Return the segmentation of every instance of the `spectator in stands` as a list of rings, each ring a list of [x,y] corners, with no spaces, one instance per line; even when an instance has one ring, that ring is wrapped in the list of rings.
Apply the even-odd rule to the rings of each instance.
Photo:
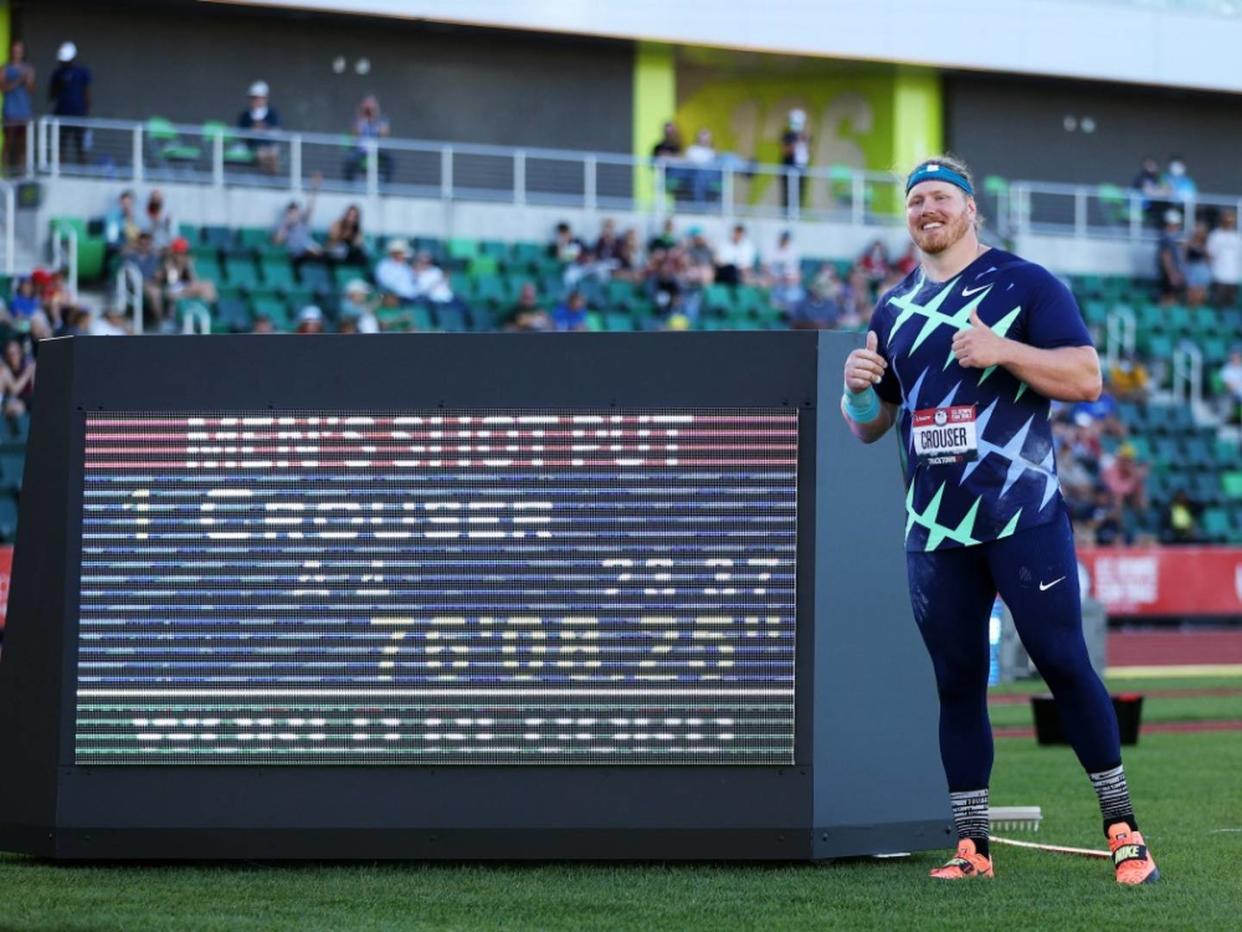
[[[79,120],[89,117],[91,106],[91,92],[92,76],[90,70],[77,61],[78,50],[74,42],[66,41],[58,49],[58,67],[52,72],[49,82],[49,97],[53,104],[53,115]],[[85,127],[62,124],[59,131],[61,160],[69,163],[69,151],[71,147],[75,150],[76,158],[71,160],[83,165],[86,161]]]
[[[3,354],[3,365],[0,369],[0,394],[3,400],[3,411],[5,416],[14,420],[28,411],[35,385],[35,360],[26,352],[21,340],[9,339],[5,344]]]
[[[126,336],[132,334],[132,328],[125,316],[124,308],[115,304],[111,304],[106,307],[101,316],[94,316],[89,327],[89,334],[95,336]]]
[[[0,71],[0,89],[4,96],[2,112],[3,118],[3,169],[5,174],[11,176],[19,174],[26,166],[27,126],[33,119],[33,95],[35,88],[35,68],[26,62],[26,48],[24,42],[17,40],[12,43],[9,60]]]
[[[135,242],[122,253],[123,263],[136,269],[142,277],[144,319],[148,318],[158,326],[164,319],[165,306],[163,289],[159,277],[161,266],[161,257],[154,247],[152,234],[145,230],[140,233]]]
[[[375,302],[369,285],[361,279],[353,279],[346,284],[339,309],[338,318],[342,325],[347,322],[351,323],[356,333],[371,334],[380,332],[379,322],[375,314]]]
[[[552,318],[556,331],[576,331],[588,329],[587,320],[587,305],[585,297],[580,291],[573,290],[566,297],[552,312]]]
[[[1141,402],[1146,400],[1150,391],[1148,370],[1133,352],[1120,355],[1108,372],[1108,386],[1114,396],[1121,401]]]
[[[1161,542],[1169,544],[1194,544],[1203,541],[1198,524],[1202,506],[1193,501],[1185,489],[1178,489],[1166,507],[1162,521]]]
[[[66,310],[62,326],[54,332],[56,336],[70,336],[87,335],[91,334],[92,314],[88,308],[81,306],[75,306]]]
[[[1234,210],[1223,210],[1220,216],[1220,224],[1207,238],[1207,249],[1211,270],[1213,303],[1218,307],[1232,307],[1237,301],[1239,284],[1242,280],[1242,237],[1237,228],[1237,216]]]
[[[1099,546],[1108,546],[1124,542],[1124,518],[1122,506],[1106,489],[1102,488],[1096,491],[1094,506],[1086,523],[1094,538],[1094,543]]]
[[[660,233],[650,239],[647,245],[647,249],[649,253],[659,250],[668,250],[677,246],[678,240],[675,230],[675,224],[672,217],[668,217],[663,221]]]
[[[359,104],[352,127],[354,147],[345,165],[345,179],[351,182],[360,175],[365,178],[369,159],[373,150],[377,161],[377,171],[379,180],[384,183],[391,181],[392,167],[391,153],[379,147],[379,142],[390,135],[390,124],[388,118],[382,115],[377,97],[373,95],[366,95]]]
[[[785,168],[785,172],[782,176],[782,206],[792,215],[796,215],[802,204],[803,179],[810,163],[811,136],[807,129],[806,112],[801,109],[794,109],[789,112],[787,125],[781,139],[782,164]]]
[[[1169,209],[1167,201],[1171,191],[1164,184],[1157,160],[1147,156],[1141,163],[1140,171],[1132,182],[1130,187],[1141,195],[1141,205],[1144,215],[1151,226],[1158,227],[1165,211]]]
[[[1164,229],[1157,248],[1157,274],[1159,282],[1160,304],[1167,306],[1176,303],[1184,297],[1186,285],[1184,248],[1181,237],[1181,225],[1182,215],[1177,210],[1169,209],[1164,214]]]
[[[785,281],[791,271],[801,274],[801,260],[799,252],[793,243],[791,230],[784,230],[779,235],[776,246],[769,256],[766,265],[767,272],[773,282]]]
[[[838,326],[843,329],[856,329],[862,326],[869,320],[874,304],[874,291],[870,279],[861,268],[855,266],[851,271],[845,285],[842,317],[838,320]]]
[[[134,196],[132,190],[123,190],[115,203],[105,215],[104,228],[104,235],[107,251],[111,254],[119,252],[132,243],[136,238],[140,230],[140,225],[134,213]]]
[[[867,248],[860,257],[857,263],[857,267],[865,276],[869,282],[878,284],[887,277],[889,269],[889,262],[886,247],[881,240],[875,239]]]
[[[302,308],[298,315],[295,331],[298,334],[322,334],[324,330],[324,315],[319,307],[312,305]]]
[[[554,329],[553,321],[539,301],[536,289],[533,283],[525,282],[521,287],[517,303],[504,314],[498,322],[505,331],[545,331]]]
[[[1165,174],[1162,180],[1164,186],[1170,193],[1174,200],[1181,202],[1184,206],[1197,196],[1197,186],[1193,179],[1189,176],[1185,162],[1181,157],[1175,155],[1170,158]]]
[[[42,303],[36,292],[36,286],[30,276],[25,276],[18,280],[14,293],[7,304],[11,320],[18,322],[29,319],[37,313],[42,312]]]
[[[774,280],[771,288],[769,299],[773,305],[781,310],[791,317],[806,302],[807,292],[802,283],[800,272],[792,268],[787,268],[780,278]]]
[[[548,254],[563,264],[568,264],[576,261],[580,253],[585,247],[581,240],[574,236],[570,225],[563,221],[557,224],[553,240],[548,248]]]
[[[602,221],[600,234],[594,247],[594,253],[598,261],[607,262],[615,262],[621,246],[621,239],[617,234],[615,221],[611,218],[606,218]]]
[[[251,333],[256,334],[274,334],[278,332],[272,319],[266,312],[259,312],[255,314],[252,322]]]
[[[271,175],[280,171],[280,158],[279,147],[275,141],[263,138],[267,134],[280,128],[281,122],[278,113],[269,103],[270,87],[265,81],[257,80],[249,87],[249,106],[238,116],[237,127],[249,134],[245,140],[260,168]]]
[[[615,258],[616,266],[612,271],[612,277],[623,280],[639,282],[643,279],[644,271],[644,260],[638,235],[636,229],[630,228],[624,234],[617,248]]]
[[[1228,359],[1219,372],[1219,377],[1227,392],[1228,409],[1226,413],[1227,422],[1234,423],[1242,422],[1242,349],[1234,347],[1231,352]]]
[[[728,240],[717,249],[714,259],[715,271],[714,280],[720,283],[734,285],[749,283],[753,279],[757,253],[756,249],[748,237],[745,226],[739,223],[734,225]]]
[[[899,279],[903,279],[919,265],[919,258],[916,247],[912,242],[901,257],[895,261],[892,265],[893,272]]]
[[[1117,505],[1142,511],[1147,507],[1146,484],[1148,469],[1146,465],[1137,461],[1135,448],[1130,442],[1121,445],[1111,462],[1101,470],[1101,480]]]
[[[1201,221],[1195,223],[1192,233],[1185,245],[1185,264],[1186,298],[1189,307],[1200,307],[1206,302],[1208,291],[1212,278],[1207,242],[1208,238],[1207,225]]]
[[[335,262],[352,265],[362,265],[366,264],[365,241],[363,233],[360,208],[356,205],[350,204],[342,215],[330,225],[323,253],[326,257]]]
[[[660,317],[667,319],[675,315],[686,316],[687,295],[690,289],[685,274],[687,263],[686,253],[678,249],[652,250],[651,260],[652,267],[647,284],[649,294]]]
[[[674,122],[668,121],[663,124],[663,135],[653,148],[652,153],[652,158],[679,158],[683,152],[683,147],[679,130]]]
[[[295,268],[299,267],[305,261],[321,257],[324,251],[314,239],[311,229],[311,221],[313,214],[318,186],[321,176],[317,175],[312,178],[311,189],[304,208],[296,201],[289,202],[282,218],[273,235],[273,243],[284,246]]]
[[[416,255],[413,269],[415,284],[416,298],[425,300],[435,304],[457,303],[447,277],[441,268],[435,265],[431,253],[426,250],[420,250]]]
[[[209,305],[214,304],[217,299],[217,291],[213,282],[198,277],[190,251],[188,239],[177,237],[172,242],[158,274],[158,281],[163,288],[165,303],[183,300],[196,300]]]
[[[413,269],[409,262],[410,248],[407,240],[396,238],[388,241],[386,249],[386,257],[379,262],[375,269],[375,280],[383,296],[385,305],[393,306],[399,303],[413,302],[419,297],[417,280]]]
[[[613,266],[612,262],[598,260],[592,249],[585,247],[578,252],[575,261],[566,267],[563,272],[562,281],[567,291],[582,287],[587,287],[586,283],[591,282],[604,283],[610,278]]]
[[[684,159],[691,167],[690,176],[691,194],[692,200],[696,203],[706,202],[708,198],[708,190],[712,181],[719,178],[719,172],[712,169],[718,159],[710,129],[699,129],[693,144],[685,150]]]
[[[149,194],[144,216],[138,221],[139,231],[151,234],[155,250],[164,252],[178,236],[176,224],[166,208],[163,193],[158,189],[153,189]]]
[[[791,312],[791,328],[796,329],[835,329],[844,313],[844,287],[833,264],[827,262],[822,264],[810,284],[806,298]]]

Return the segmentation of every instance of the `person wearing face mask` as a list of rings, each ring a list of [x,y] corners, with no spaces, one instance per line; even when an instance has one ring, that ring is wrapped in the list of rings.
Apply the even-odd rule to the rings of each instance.
[[[345,165],[345,179],[351,182],[357,177],[366,175],[368,163],[373,151],[377,161],[378,179],[386,184],[391,178],[392,172],[391,154],[377,145],[379,141],[390,136],[390,126],[388,118],[382,115],[377,97],[368,94],[360,103],[352,127],[355,145]]]
[[[794,109],[789,112],[787,129],[782,136],[782,163],[786,168],[786,172],[782,177],[782,204],[789,213],[796,213],[801,204],[803,177],[809,165],[811,137],[807,130],[805,110]]]
[[[1185,161],[1176,155],[1170,159],[1163,181],[1165,186],[1175,200],[1183,202],[1193,200],[1197,195],[1197,186],[1193,179],[1188,175]]]
[[[246,143],[253,153],[260,168],[273,175],[279,171],[279,149],[275,142],[267,141],[260,137],[267,132],[280,129],[281,123],[278,113],[269,103],[270,88],[265,81],[259,80],[254,82],[249,89],[249,106],[238,116],[237,125],[239,129],[255,135],[245,139]]]

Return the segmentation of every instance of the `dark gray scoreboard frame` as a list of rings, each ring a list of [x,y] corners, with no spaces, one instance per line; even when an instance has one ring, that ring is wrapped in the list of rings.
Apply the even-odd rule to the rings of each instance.
[[[945,846],[948,838],[947,796],[937,757],[935,688],[907,603],[902,542],[904,496],[891,440],[869,450],[850,437],[838,414],[842,364],[858,334],[780,333],[390,335],[381,337],[66,338],[40,346],[40,390],[29,446],[0,679],[0,848],[59,858],[389,858],[810,859]],[[77,766],[73,764],[85,416],[90,412],[312,411],[406,411],[422,408],[731,408],[784,406],[799,411],[795,765],[273,766]]]

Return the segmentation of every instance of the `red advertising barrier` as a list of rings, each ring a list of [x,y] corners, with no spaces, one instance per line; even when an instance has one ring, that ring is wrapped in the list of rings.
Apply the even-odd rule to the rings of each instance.
[[[1142,547],[1081,549],[1077,552],[1089,579],[1087,592],[1104,604],[1110,616],[1213,616],[1242,615],[1242,547]]]
[[[4,631],[5,623],[7,602],[12,561],[13,548],[9,546],[0,546],[0,631]]]

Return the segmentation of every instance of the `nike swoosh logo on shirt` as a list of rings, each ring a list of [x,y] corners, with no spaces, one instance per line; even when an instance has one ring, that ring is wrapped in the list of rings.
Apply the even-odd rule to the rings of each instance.
[[[961,295],[964,297],[969,297],[992,286],[990,282],[989,284],[971,289],[963,288]]]
[[[1042,582],[1038,585],[1041,592],[1046,591],[1065,579],[1067,577],[1063,576],[1051,582],[1046,584]]]

